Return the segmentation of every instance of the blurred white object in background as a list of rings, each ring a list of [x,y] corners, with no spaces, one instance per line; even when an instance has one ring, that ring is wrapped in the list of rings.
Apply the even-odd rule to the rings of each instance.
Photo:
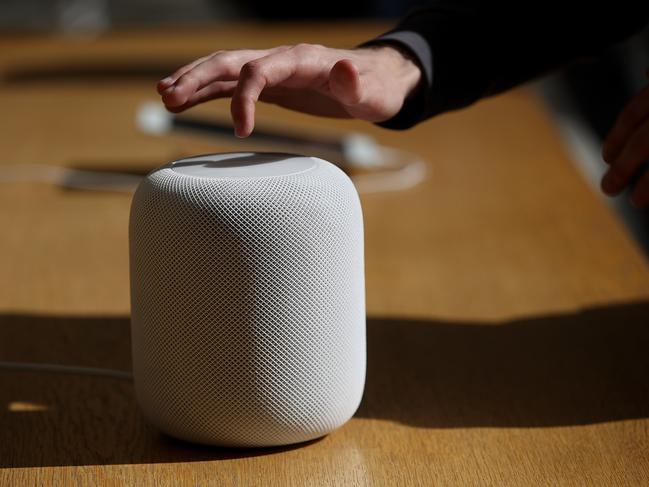
[[[57,3],[57,14],[58,26],[61,31],[72,33],[98,32],[106,29],[110,23],[107,0],[59,0]]]

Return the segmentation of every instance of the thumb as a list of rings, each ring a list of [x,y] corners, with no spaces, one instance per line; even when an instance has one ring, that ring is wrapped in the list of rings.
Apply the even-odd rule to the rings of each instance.
[[[344,59],[337,62],[330,71],[329,76],[329,88],[332,94],[342,105],[349,106],[353,106],[359,104],[362,98],[361,82],[359,72],[351,60]]]

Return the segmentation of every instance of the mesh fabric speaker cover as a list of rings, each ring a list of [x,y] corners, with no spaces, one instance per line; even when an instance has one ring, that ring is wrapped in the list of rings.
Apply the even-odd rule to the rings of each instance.
[[[294,443],[320,437],[346,422],[356,410],[361,399],[365,375],[365,318],[362,214],[357,193],[348,177],[334,165],[320,159],[264,154],[267,160],[289,159],[303,169],[285,174],[267,176],[254,163],[242,177],[209,177],[184,174],[175,170],[183,160],[153,171],[138,188],[131,207],[130,236],[133,365],[136,394],[144,415],[164,432],[186,440],[228,446],[264,446]],[[211,155],[189,162],[209,167]]]

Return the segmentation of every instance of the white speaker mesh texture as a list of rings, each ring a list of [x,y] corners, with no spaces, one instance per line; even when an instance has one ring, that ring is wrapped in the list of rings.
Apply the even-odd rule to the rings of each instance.
[[[137,191],[132,205],[130,226],[132,302],[132,339],[135,385],[139,403],[148,419],[171,435],[191,441],[231,446],[262,446],[294,443],[322,436],[344,423],[353,415],[361,399],[365,374],[365,320],[362,216],[357,194],[349,178],[336,167],[320,159],[314,170],[282,177],[214,179],[180,175],[167,166],[150,174]]]

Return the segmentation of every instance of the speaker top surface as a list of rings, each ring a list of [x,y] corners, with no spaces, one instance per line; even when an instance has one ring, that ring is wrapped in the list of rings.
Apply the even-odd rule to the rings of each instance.
[[[204,178],[220,179],[225,178],[260,178],[286,176],[307,172],[316,167],[321,161],[317,158],[280,153],[262,153],[238,152],[235,153],[209,154],[187,158],[171,162],[167,168],[180,175]]]

